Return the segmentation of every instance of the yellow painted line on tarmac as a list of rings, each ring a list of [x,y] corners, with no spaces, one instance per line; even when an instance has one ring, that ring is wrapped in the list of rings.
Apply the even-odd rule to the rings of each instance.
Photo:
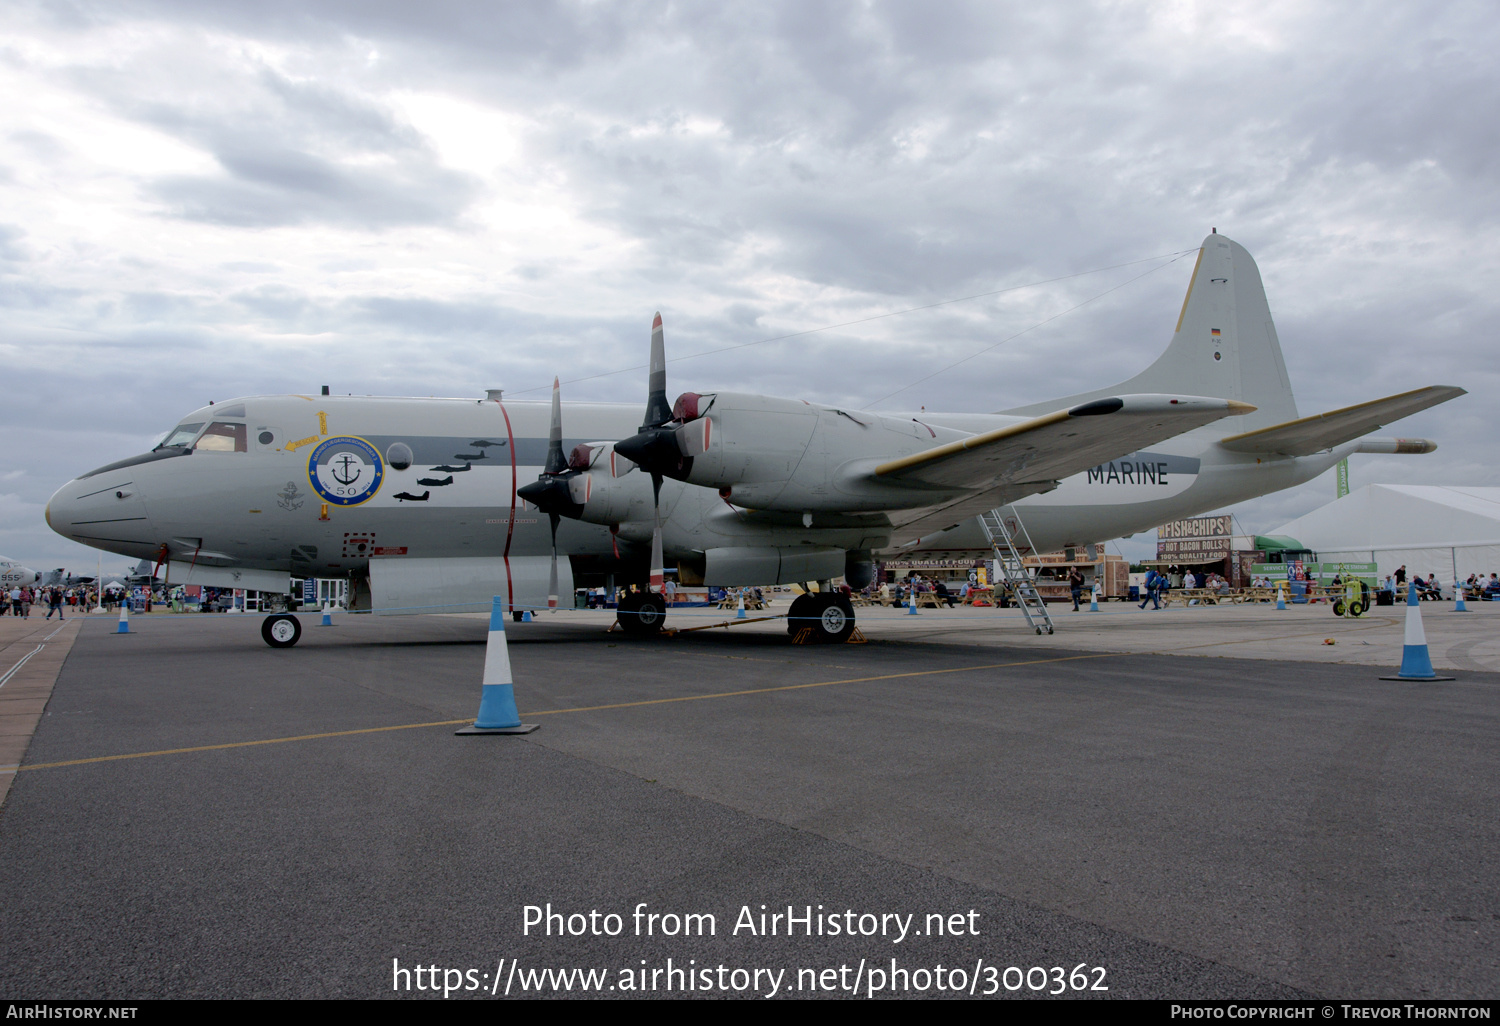
[[[1100,653],[909,672],[726,692],[551,710],[526,711],[524,717],[577,713],[744,696],[856,683],[871,682],[1041,664],[1115,657],[1132,653]],[[18,766],[0,766],[0,773],[39,770],[126,760],[313,740],[392,731],[472,724],[471,718],[386,726],[145,752],[123,754]]]
[[[23,766],[0,767],[0,771],[27,771],[151,757],[293,742],[380,732],[472,723],[469,719],[368,728],[202,746],[98,757],[27,765]]]
[[[534,716],[584,712],[751,695],[855,683],[878,681],[1048,663],[1105,658],[1129,653],[1101,653],[1095,654],[1061,657],[910,672],[791,685],[700,695],[638,701],[586,707],[529,712],[524,716]]]

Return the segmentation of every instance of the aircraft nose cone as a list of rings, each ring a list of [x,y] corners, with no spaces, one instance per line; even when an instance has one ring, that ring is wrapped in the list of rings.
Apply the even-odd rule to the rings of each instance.
[[[115,550],[120,542],[150,546],[150,521],[141,491],[130,475],[116,472],[74,479],[57,490],[46,504],[46,520],[50,528],[60,535],[82,543]]]

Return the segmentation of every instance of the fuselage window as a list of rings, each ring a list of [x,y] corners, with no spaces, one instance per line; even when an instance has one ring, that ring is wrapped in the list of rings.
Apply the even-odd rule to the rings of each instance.
[[[212,422],[198,440],[194,448],[196,452],[247,452],[247,429],[244,423]]]
[[[190,445],[203,426],[203,422],[180,424],[166,435],[163,440],[154,448],[158,449],[168,447],[184,447]]]

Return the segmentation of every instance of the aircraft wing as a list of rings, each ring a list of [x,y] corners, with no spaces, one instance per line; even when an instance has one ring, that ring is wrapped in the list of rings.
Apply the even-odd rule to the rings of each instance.
[[[1292,456],[1307,456],[1358,438],[1385,425],[1465,394],[1466,390],[1453,386],[1430,386],[1403,393],[1221,439],[1222,446],[1235,452]]]
[[[880,478],[921,487],[974,489],[968,495],[940,505],[889,514],[904,539],[933,533],[1030,494],[1049,491],[1063,478],[1221,418],[1247,414],[1256,408],[1238,401],[1206,397],[1161,395],[1127,395],[1096,400],[879,465],[873,473]]]

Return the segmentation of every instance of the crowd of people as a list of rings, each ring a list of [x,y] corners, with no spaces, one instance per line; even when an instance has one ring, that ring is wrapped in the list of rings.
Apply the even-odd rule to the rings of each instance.
[[[1464,583],[1465,598],[1493,601],[1500,600],[1500,576],[1492,572],[1486,580],[1479,574],[1471,574]]]
[[[7,590],[0,588],[0,616],[9,615],[22,618],[30,618],[34,606],[37,611],[45,610],[42,619],[51,619],[55,614],[60,621],[69,615],[101,608],[114,613],[124,599],[124,593],[117,585],[106,588],[102,596],[93,585],[70,587],[41,585],[36,586],[15,586]]]
[[[1486,579],[1481,573],[1471,573],[1461,586],[1466,599],[1500,601],[1500,576],[1493,572]],[[1424,580],[1420,573],[1412,575],[1408,586],[1416,591],[1420,601],[1441,600],[1445,599],[1438,574],[1434,571]],[[1398,596],[1404,595],[1408,585],[1405,565],[1385,577],[1384,589]]]
[[[59,621],[65,620],[67,613],[76,613],[80,607],[86,612],[94,608],[97,603],[97,593],[92,587],[66,588],[58,586],[16,586],[7,591],[0,590],[0,616],[9,615],[22,618],[30,618],[33,606],[46,609],[44,619],[51,619],[55,613]]]
[[[1144,609],[1148,602],[1152,603],[1154,609],[1161,609],[1160,599],[1170,591],[1183,589],[1204,590],[1226,595],[1231,591],[1230,581],[1216,572],[1208,572],[1169,566],[1163,571],[1158,571],[1154,568],[1148,569],[1144,583],[1139,608]],[[1252,586],[1259,586],[1260,580],[1252,581]],[[1269,578],[1264,583],[1269,586]]]

